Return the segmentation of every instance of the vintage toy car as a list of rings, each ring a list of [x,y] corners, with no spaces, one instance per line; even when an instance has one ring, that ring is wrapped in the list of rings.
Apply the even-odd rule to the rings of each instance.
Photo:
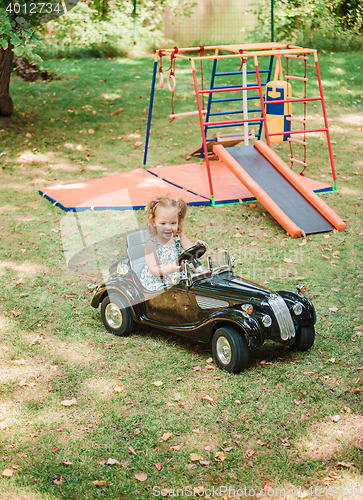
[[[175,333],[199,342],[211,343],[214,360],[219,367],[230,372],[239,372],[248,366],[249,358],[249,346],[260,346],[268,339],[301,351],[307,350],[314,344],[316,315],[313,304],[303,295],[306,290],[305,285],[297,285],[297,291],[285,290],[274,292],[234,274],[228,252],[225,252],[225,262],[217,267],[213,262],[212,258],[208,255],[208,267],[202,265],[198,259],[206,250],[203,245],[197,245],[182,254],[178,259],[185,262],[185,269],[173,283],[166,283],[161,290],[152,292],[147,290],[141,285],[138,276],[145,264],[144,249],[150,234],[147,229],[127,235],[127,257],[113,264],[110,268],[110,278],[100,286],[94,283],[89,283],[89,290],[94,292],[91,305],[97,309],[100,305],[102,319],[106,329],[115,335],[124,336],[135,330],[137,324],[143,324]]]

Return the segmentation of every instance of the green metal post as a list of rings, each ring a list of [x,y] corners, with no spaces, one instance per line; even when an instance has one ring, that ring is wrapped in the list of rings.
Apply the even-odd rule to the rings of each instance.
[[[137,41],[137,34],[136,17],[136,10],[137,0],[133,0],[133,37],[134,45],[136,45]]]

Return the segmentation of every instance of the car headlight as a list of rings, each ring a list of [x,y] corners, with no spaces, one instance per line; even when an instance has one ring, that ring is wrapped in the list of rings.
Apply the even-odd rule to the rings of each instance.
[[[129,270],[128,266],[124,263],[119,263],[117,264],[117,268],[116,270],[117,274],[122,275],[123,275],[127,274]]]
[[[303,305],[299,302],[298,302],[294,304],[293,309],[294,314],[297,316],[301,315],[301,314],[303,310]]]
[[[271,326],[272,322],[272,318],[268,315],[264,315],[261,320],[262,323],[264,327],[269,328],[267,327]]]
[[[242,311],[247,312],[245,313],[251,314],[253,311],[253,306],[250,304],[242,304],[241,307]]]
[[[98,289],[99,285],[97,283],[91,282],[89,283],[88,283],[87,287],[88,291],[93,292],[94,292]]]

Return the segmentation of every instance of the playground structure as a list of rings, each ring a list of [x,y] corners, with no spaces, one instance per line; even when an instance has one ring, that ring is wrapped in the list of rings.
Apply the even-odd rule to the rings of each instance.
[[[144,156],[143,168],[110,177],[75,185],[47,188],[42,194],[66,210],[105,209],[109,208],[124,209],[143,208],[151,198],[163,196],[182,197],[191,205],[216,205],[258,200],[293,237],[335,229],[342,230],[346,225],[314,192],[337,191],[336,177],[318,60],[316,50],[278,43],[253,44],[164,49],[155,52]],[[155,168],[146,168],[156,84],[161,88],[165,85],[163,63],[168,63],[166,84],[171,94],[171,120],[194,116],[199,119],[202,143],[188,153],[189,158],[199,154],[201,162]],[[333,181],[333,187],[306,177],[308,163],[307,147],[309,134],[325,135]],[[178,112],[174,111],[174,96],[177,87],[176,74],[176,63],[178,59],[190,62],[196,100],[196,109]],[[307,110],[308,103],[321,103],[324,126],[317,128],[309,128]],[[318,95],[308,96],[307,69],[309,57],[313,59],[316,71]],[[270,147],[271,143],[288,142],[290,153],[290,169]],[[207,89],[203,75],[203,65],[212,60],[211,82]],[[239,71],[226,71],[216,70],[227,60],[240,64]],[[291,95],[294,89],[291,83],[302,86],[302,95],[298,97]],[[241,83],[221,82],[224,77],[240,79]],[[296,64],[303,67],[303,75],[295,75]],[[222,105],[235,105],[236,109],[218,109]],[[221,134],[228,128],[232,129],[229,134]],[[301,169],[299,173],[293,172],[293,167]],[[121,192],[127,192],[125,200]],[[264,133],[266,144],[261,140]]]

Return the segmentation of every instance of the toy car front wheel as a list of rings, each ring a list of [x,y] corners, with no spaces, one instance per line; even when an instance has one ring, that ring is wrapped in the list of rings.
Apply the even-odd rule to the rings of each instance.
[[[130,309],[125,299],[118,295],[112,294],[104,298],[101,305],[101,315],[105,328],[110,332],[118,336],[124,336],[129,335],[132,331],[134,324]]]
[[[221,368],[229,372],[237,373],[243,370],[248,366],[249,358],[249,351],[247,343],[243,335],[234,329],[228,326],[222,327],[216,330],[212,339],[212,350],[215,362]]]
[[[315,331],[314,326],[309,326],[311,327],[300,327],[297,331],[295,337],[295,341],[292,347],[294,350],[305,351],[309,349],[314,343],[315,337]]]

